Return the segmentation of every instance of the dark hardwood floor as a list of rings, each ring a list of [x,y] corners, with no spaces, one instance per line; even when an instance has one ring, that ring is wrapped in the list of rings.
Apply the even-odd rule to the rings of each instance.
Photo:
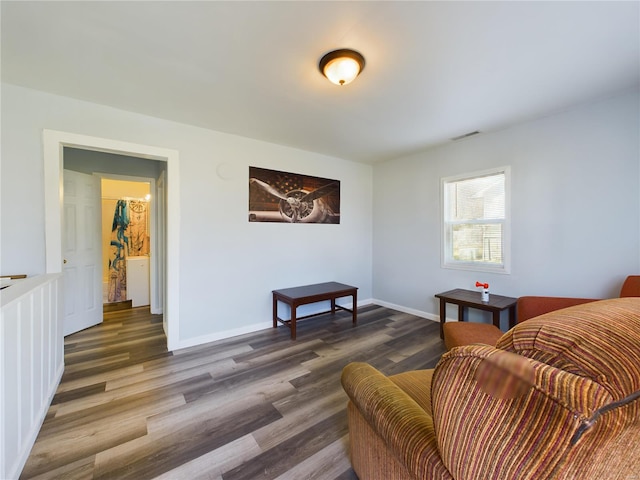
[[[290,331],[283,326],[174,352],[167,352],[161,316],[152,315],[144,308],[106,313],[104,323],[65,338],[65,373],[21,477],[25,479],[201,479],[246,480],[267,479],[356,479],[348,459],[347,398],[340,384],[341,369],[351,361],[366,361],[387,374],[435,366],[444,350],[438,323],[373,305],[359,309],[357,328],[352,327],[350,313],[328,314],[299,322],[297,341],[290,341]]]

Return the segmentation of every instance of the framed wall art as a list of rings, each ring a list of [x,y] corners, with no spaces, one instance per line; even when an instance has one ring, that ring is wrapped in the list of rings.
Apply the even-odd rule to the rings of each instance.
[[[249,167],[249,222],[315,223],[340,224],[340,181],[329,179],[284,172],[254,167]]]

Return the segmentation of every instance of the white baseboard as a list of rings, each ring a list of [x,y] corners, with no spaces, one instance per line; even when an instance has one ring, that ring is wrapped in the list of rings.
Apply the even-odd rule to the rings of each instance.
[[[411,314],[419,317],[438,322],[440,321],[439,316],[434,314],[414,309],[391,303],[375,299],[373,299],[372,302],[373,304],[400,311],[401,312]]]
[[[234,329],[222,331],[207,335],[183,340],[180,340],[175,350],[196,346],[229,338],[270,328],[272,328],[272,321],[267,322],[262,322]]]
[[[273,328],[271,321],[252,324],[244,327],[218,332],[212,334],[181,340],[175,350],[183,349],[217,341],[262,330]],[[410,314],[433,321],[439,322],[439,316],[434,314],[375,299],[368,298],[357,302],[358,308],[373,304]],[[348,308],[352,308],[350,302],[343,305]]]
[[[183,340],[180,341],[174,351],[177,350],[192,347],[225,339],[262,330],[273,328],[272,320],[271,321],[252,324],[247,326],[206,335]],[[370,298],[356,302],[359,308],[374,303]],[[352,302],[343,304],[347,308],[352,308]]]

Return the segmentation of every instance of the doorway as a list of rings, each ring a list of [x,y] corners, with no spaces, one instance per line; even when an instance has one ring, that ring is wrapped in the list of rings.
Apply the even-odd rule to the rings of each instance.
[[[156,183],[153,178],[140,180],[136,177],[115,177],[101,174],[101,240],[100,244],[102,256],[102,303],[105,312],[145,306],[149,306],[151,313],[162,313],[162,309],[156,312],[152,306],[160,303],[157,298],[152,298],[159,289],[151,288],[151,284],[163,283],[158,277],[158,273],[156,268],[152,279],[150,269],[150,256],[159,254],[151,249],[152,238],[154,246],[158,244],[155,240],[156,233],[151,221],[154,213],[151,191],[156,189],[151,186]]]
[[[173,350],[179,347],[179,210],[179,181],[178,152],[173,150],[51,130],[45,130],[43,134],[44,152],[46,251],[46,273],[62,273],[62,198],[64,148],[71,148],[93,152],[102,152],[164,162],[166,166],[165,173],[162,177],[162,190],[165,202],[163,215],[166,220],[162,228],[166,236],[163,240],[164,249],[163,254],[156,256],[155,262],[163,262],[162,268],[166,279],[162,304],[163,308],[163,325],[167,337],[168,349]]]
[[[166,169],[166,162],[88,150],[63,147],[64,179],[64,201],[65,207],[63,219],[64,289],[65,307],[64,334],[68,335],[102,322],[102,311],[148,305],[152,314],[163,314],[164,279],[157,273],[163,271],[158,264],[166,257],[158,254],[156,229],[165,219],[158,218],[152,204],[158,201],[155,190],[156,181]],[[84,195],[78,195],[83,183],[97,185],[90,190],[84,188]],[[101,301],[105,291],[109,300],[107,306]],[[77,229],[80,223],[97,227]],[[86,272],[95,272],[100,280],[96,280]],[[80,207],[66,206],[72,200]],[[131,172],[149,177],[130,176]],[[157,261],[151,262],[151,253]],[[126,286],[130,279],[132,288]]]

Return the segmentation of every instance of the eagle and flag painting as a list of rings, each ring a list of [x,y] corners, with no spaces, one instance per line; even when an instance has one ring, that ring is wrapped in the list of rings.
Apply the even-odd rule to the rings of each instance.
[[[249,222],[313,223],[340,224],[340,181],[316,177],[283,172],[254,167],[249,167]]]

